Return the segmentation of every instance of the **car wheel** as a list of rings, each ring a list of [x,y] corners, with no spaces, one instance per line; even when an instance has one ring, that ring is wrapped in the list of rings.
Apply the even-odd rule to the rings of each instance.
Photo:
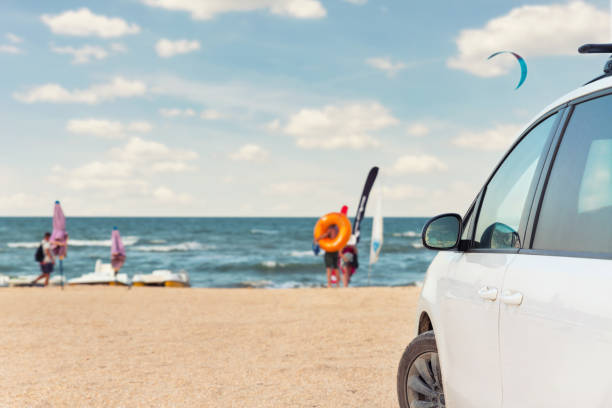
[[[433,331],[428,331],[415,338],[406,349],[400,361],[397,378],[397,388],[400,408],[445,408],[445,400],[437,348]]]

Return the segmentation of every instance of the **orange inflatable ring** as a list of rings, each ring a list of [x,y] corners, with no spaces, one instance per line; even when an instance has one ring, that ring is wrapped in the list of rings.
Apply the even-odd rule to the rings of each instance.
[[[327,238],[322,239],[318,242],[320,247],[327,252],[335,252],[343,249],[348,242],[352,231],[349,219],[344,214],[333,212],[335,213],[330,213],[320,218],[317,222],[314,228],[314,237],[315,239],[325,233],[329,227],[336,225],[339,231],[337,236],[333,239]]]

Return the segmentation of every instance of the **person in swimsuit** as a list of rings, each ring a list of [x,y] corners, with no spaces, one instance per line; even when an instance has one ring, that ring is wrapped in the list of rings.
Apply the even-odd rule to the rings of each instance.
[[[337,250],[336,252],[326,252],[324,258],[327,276],[327,287],[330,288],[334,283],[340,286],[338,275],[338,260],[339,258]],[[326,238],[333,239],[338,235],[339,231],[338,227],[336,225],[332,225],[322,234],[315,239],[316,244],[321,240]]]

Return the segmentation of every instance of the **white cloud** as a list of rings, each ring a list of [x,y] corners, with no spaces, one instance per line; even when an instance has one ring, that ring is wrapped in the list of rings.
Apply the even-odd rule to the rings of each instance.
[[[290,117],[288,123],[283,129],[284,133],[294,137],[299,147],[310,149],[316,148],[323,149],[333,149],[345,147],[356,149],[378,146],[379,142],[370,132],[379,131],[397,124],[398,120],[390,114],[388,110],[378,102],[368,102],[366,103],[352,103],[340,106],[327,106],[320,109],[303,109]]]
[[[402,200],[410,198],[422,198],[426,195],[424,189],[420,187],[411,185],[402,185],[386,186],[386,185],[382,187],[382,193],[385,200]]]
[[[25,92],[17,92],[12,95],[18,101],[26,103],[46,102],[53,103],[76,103],[95,104],[106,101],[110,101],[119,98],[129,98],[144,95],[147,89],[146,84],[138,80],[129,80],[122,77],[116,77],[107,83],[95,84],[86,89],[67,90],[60,85],[52,83],[32,88]]]
[[[216,15],[231,12],[244,12],[253,11],[261,9],[267,10],[273,14],[287,16],[300,19],[309,19],[322,18],[326,16],[327,12],[319,0],[208,0],[204,1],[200,0],[140,0],[145,4],[154,7],[162,8],[175,11],[184,11],[190,13],[192,18],[196,20],[206,20],[214,18]]]
[[[70,133],[91,135],[102,138],[114,139],[123,137],[123,126],[120,122],[91,118],[89,119],[73,119],[68,121],[66,128]]]
[[[264,190],[265,193],[273,195],[292,196],[302,196],[311,193],[315,191],[320,191],[322,187],[321,183],[317,182],[309,181],[288,181],[284,182],[279,182],[273,183],[266,187]],[[328,188],[328,185],[323,187]]]
[[[235,113],[240,112],[250,115],[257,114],[273,115],[277,117],[281,115],[286,115],[298,109],[306,103],[312,104],[317,103],[321,100],[321,95],[285,86],[271,87],[265,84],[241,82],[237,80],[225,83],[217,82],[209,82],[186,80],[179,77],[168,75],[160,75],[151,78],[151,92],[155,94],[191,102],[201,106],[214,107],[224,113],[229,112]]]
[[[95,36],[103,38],[113,38],[131,34],[136,34],[140,32],[140,27],[135,24],[131,24],[120,18],[110,18],[106,16],[94,14],[88,8],[83,8],[76,10],[69,10],[57,15],[43,14],[40,19],[49,27],[52,32],[56,34],[76,36]]]
[[[152,131],[152,125],[144,121],[136,121],[125,125],[120,122],[101,119],[87,118],[89,119],[73,119],[68,122],[66,128],[69,132],[76,134],[92,135],[100,138],[111,139],[116,139],[125,138],[126,132],[146,133]]]
[[[150,132],[153,128],[153,127],[149,122],[143,121],[136,121],[129,123],[126,127],[127,131],[132,132],[142,133],[146,133]]]
[[[103,161],[96,161],[71,169],[67,169],[61,166],[53,166],[51,173],[50,180],[55,183],[67,187],[68,189],[80,191],[89,190],[112,190],[116,193],[123,191],[141,192],[141,194],[147,191],[149,183],[141,177],[136,175],[135,169],[133,165],[124,161],[108,160]]]
[[[195,116],[196,112],[192,109],[166,108],[161,108],[160,110],[159,108],[159,113],[163,116],[168,118],[183,117],[190,117]]]
[[[411,136],[418,137],[422,137],[427,135],[431,132],[431,128],[427,124],[420,122],[416,122],[409,124],[406,130],[407,134]]]
[[[198,158],[198,154],[192,151],[177,149],[172,149],[161,143],[142,139],[134,136],[124,147],[111,149],[110,154],[114,157],[130,163],[149,163],[153,171],[163,171],[171,169],[178,170],[182,170],[187,169],[186,162],[193,160]]]
[[[522,127],[518,125],[508,124],[500,124],[491,129],[482,131],[465,131],[460,133],[458,137],[454,138],[451,142],[456,146],[478,150],[488,151],[505,150],[509,148],[519,135],[518,133]]]
[[[368,0],[343,0],[343,1],[357,5],[362,5],[366,4]]]
[[[274,119],[266,124],[266,129],[272,132],[275,132],[280,130],[281,128],[281,123],[280,119]]]
[[[163,38],[158,41],[155,46],[155,49],[158,55],[163,58],[169,58],[181,54],[186,54],[200,49],[200,43],[195,40],[189,40],[183,39],[174,41],[167,39]]]
[[[366,59],[366,64],[371,66],[386,73],[389,77],[393,77],[400,71],[406,68],[406,64],[399,62],[394,62],[388,57],[377,57],[373,58]]]
[[[8,33],[6,34],[5,35],[5,39],[6,37],[9,41],[10,42],[14,44],[22,43],[24,39],[12,33]]]
[[[5,33],[5,38],[12,44],[0,44],[0,53],[15,54],[19,54],[23,52],[19,47],[15,45],[23,42],[23,39],[12,33]]]
[[[251,144],[247,144],[242,146],[239,150],[231,154],[230,155],[230,159],[238,161],[265,161],[268,156],[268,152],[264,149],[257,145]]]
[[[222,114],[218,111],[214,109],[207,109],[203,111],[202,111],[200,115],[201,118],[207,120],[216,120],[221,119],[223,118],[223,114]]]
[[[190,203],[194,200],[189,194],[185,193],[176,193],[171,189],[164,186],[160,186],[154,190],[152,194],[155,199],[161,202],[185,204]]]
[[[12,193],[6,193],[0,194],[0,213],[5,214],[31,216],[34,214],[44,214],[45,209],[48,212],[51,206],[52,201],[49,197],[42,195],[45,193],[38,193],[34,194],[19,192]]]
[[[100,46],[85,45],[79,48],[70,46],[64,46],[60,47],[54,45],[50,46],[52,51],[58,54],[63,54],[72,55],[73,57],[72,63],[77,64],[83,64],[91,62],[92,59],[99,60],[103,60],[113,53],[115,54],[127,52],[127,48],[122,43],[111,43],[108,49]]]
[[[508,14],[490,20],[482,28],[462,30],[456,39],[458,54],[447,60],[447,65],[451,68],[463,70],[481,77],[492,77],[507,73],[517,63],[512,56],[501,56],[491,60],[485,59],[490,55],[500,50],[514,51],[526,58],[536,56],[576,55],[578,46],[587,43],[608,42],[610,18],[608,13],[582,1],[573,1],[565,4],[537,5],[526,5],[512,9]]]
[[[126,194],[151,197],[160,202],[174,202],[183,204],[191,201],[191,196],[187,194],[177,193],[164,186],[155,185],[161,173],[179,173],[194,170],[190,163],[198,157],[197,153],[188,150],[176,149],[171,148],[161,143],[134,137],[123,146],[111,149],[102,158],[72,169],[68,169],[57,165],[52,168],[49,180],[54,183],[75,191],[89,191],[103,194],[107,197],[119,197]]]
[[[20,48],[14,45],[8,45],[0,44],[0,53],[16,54],[20,54],[21,52]]]
[[[447,165],[437,157],[425,154],[419,155],[404,155],[397,159],[391,170],[394,174],[415,173],[423,173],[439,171],[444,171],[448,169]]]
[[[52,51],[58,54],[68,54],[73,56],[73,64],[80,64],[89,63],[93,59],[101,60],[106,58],[109,54],[103,47],[97,46],[84,45],[84,46],[80,48],[76,48],[69,46],[60,47],[54,46],[50,47]]]

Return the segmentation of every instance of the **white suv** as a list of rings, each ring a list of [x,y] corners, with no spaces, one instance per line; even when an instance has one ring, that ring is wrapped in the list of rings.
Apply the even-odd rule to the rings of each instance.
[[[605,75],[559,99],[548,107],[529,124],[492,174],[465,215],[447,214],[432,218],[423,229],[423,243],[427,248],[441,250],[429,267],[419,300],[416,337],[406,349],[398,369],[398,395],[401,408],[513,408],[612,407],[612,75],[611,69]],[[599,46],[606,52],[612,52],[611,44]]]

